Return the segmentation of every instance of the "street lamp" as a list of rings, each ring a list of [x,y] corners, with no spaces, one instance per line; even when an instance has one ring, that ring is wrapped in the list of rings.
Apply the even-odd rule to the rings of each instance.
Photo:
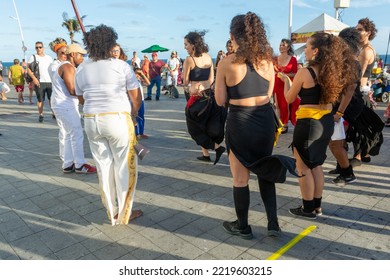
[[[24,54],[24,58],[26,61],[26,55],[27,47],[25,45],[24,41],[24,37],[22,29],[18,12],[15,2],[15,0],[13,0],[14,10],[15,8],[16,17],[11,16],[9,17],[18,21],[18,23],[19,27],[21,36],[22,44],[22,50]]]

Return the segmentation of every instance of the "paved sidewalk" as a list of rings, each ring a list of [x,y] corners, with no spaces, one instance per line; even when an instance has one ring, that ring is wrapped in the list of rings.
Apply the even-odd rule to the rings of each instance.
[[[280,259],[343,259],[390,260],[390,128],[384,128],[384,143],[379,156],[374,157],[371,163],[354,169],[358,182],[342,188],[335,186],[331,181],[334,177],[327,174],[323,202],[324,216],[312,221],[295,218],[288,213],[288,208],[300,205],[300,192],[296,178],[289,176],[285,184],[278,184],[277,189],[280,224],[283,232],[280,238],[266,237],[266,219],[255,176],[251,177],[250,185],[251,195],[250,222],[255,236],[254,240],[245,240],[226,234],[221,225],[224,220],[234,220],[235,214],[232,198],[232,181],[226,153],[217,166],[195,160],[201,152],[187,132],[184,113],[185,99],[181,92],[180,99],[172,99],[162,95],[160,101],[151,100],[146,103],[146,132],[151,137],[141,142],[151,150],[141,163],[134,208],[143,210],[144,215],[125,226],[111,227],[102,204],[96,175],[63,174],[58,153],[58,129],[47,108],[44,122],[39,124],[36,105],[18,105],[16,95],[12,90],[7,101],[0,103],[0,159],[0,259],[162,259],[166,260],[187,259],[242,259],[247,260],[266,259],[309,226],[316,225],[316,229],[282,255]],[[293,127],[290,131],[281,137],[273,153],[291,155],[288,145],[291,141]],[[335,166],[334,158],[330,154],[324,166],[325,173]],[[88,144],[85,138],[86,157],[93,163]],[[378,114],[382,116],[385,105],[379,103]]]

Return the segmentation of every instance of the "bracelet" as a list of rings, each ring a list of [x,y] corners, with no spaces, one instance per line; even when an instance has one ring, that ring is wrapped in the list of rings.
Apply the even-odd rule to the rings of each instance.
[[[344,116],[344,113],[343,113],[339,111],[337,111],[336,114],[341,117]]]

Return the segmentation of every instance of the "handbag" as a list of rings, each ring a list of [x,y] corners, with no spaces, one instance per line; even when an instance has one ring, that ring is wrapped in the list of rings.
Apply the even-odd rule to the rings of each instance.
[[[192,119],[198,121],[203,120],[203,119],[208,117],[209,113],[212,108],[213,102],[213,93],[212,89],[207,89],[202,91],[199,95],[192,95],[189,99],[186,106],[186,115]]]
[[[28,65],[30,66],[28,66],[31,71],[38,80],[39,82],[40,76],[39,67],[39,63],[36,59],[36,56],[34,55],[33,54],[34,60],[33,62]],[[28,83],[30,83],[34,80],[30,77],[31,76],[27,74],[26,77],[26,82]]]

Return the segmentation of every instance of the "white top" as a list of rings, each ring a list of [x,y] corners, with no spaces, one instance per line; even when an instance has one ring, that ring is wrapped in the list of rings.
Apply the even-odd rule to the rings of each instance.
[[[177,67],[178,64],[180,67],[180,63],[179,58],[178,60],[175,56],[175,58],[171,59],[172,58],[168,59],[167,63],[169,67],[169,69],[173,70],[174,69]],[[178,69],[175,70],[177,71],[174,71],[175,74],[178,73]]]
[[[82,95],[85,101],[83,112],[86,114],[95,114],[111,112],[131,112],[131,108],[127,91],[128,90],[139,88],[139,83],[134,72],[128,64],[120,59],[111,58],[109,59],[96,61],[90,60],[86,61],[79,65],[76,72],[75,83],[76,94],[81,96]]]
[[[141,65],[141,61],[139,57],[134,57],[136,58],[133,57],[131,61],[133,62],[131,63],[135,63],[138,68],[142,67],[139,65]]]
[[[65,62],[55,63],[57,64],[57,68],[56,69],[52,75],[52,85],[53,91],[51,99],[51,107],[54,111],[59,110],[63,110],[75,108],[78,110],[78,104],[79,102],[77,97],[75,96],[70,95],[70,94],[65,84],[63,79],[60,76],[58,72],[59,67],[63,65],[63,64],[70,63],[69,61],[63,61]]]
[[[55,59],[50,65],[48,70],[50,78],[52,79],[50,80],[53,80],[53,76],[56,72],[61,63],[62,62],[57,59]]]
[[[52,64],[53,60],[51,57],[45,54],[44,56],[40,56],[36,54],[37,55],[35,55],[37,62],[38,60],[40,77],[39,82],[42,83],[51,83],[51,79],[49,73],[49,66]],[[28,64],[32,63],[34,61],[34,57],[32,56],[31,56],[28,61]]]

